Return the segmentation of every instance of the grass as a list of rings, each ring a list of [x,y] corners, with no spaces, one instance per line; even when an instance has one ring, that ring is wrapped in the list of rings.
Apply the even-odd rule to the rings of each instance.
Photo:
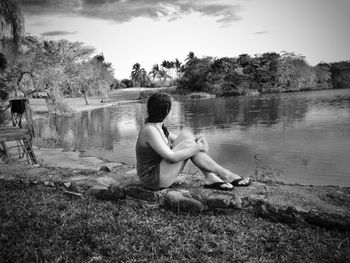
[[[40,185],[28,186],[18,183],[0,181],[0,262],[350,262],[350,233],[333,231],[304,225],[287,225],[273,222],[258,218],[244,212],[212,212],[198,215],[178,214],[158,208],[157,204],[152,204],[129,199],[113,202],[99,201],[92,199],[80,199],[64,195],[60,190]]]

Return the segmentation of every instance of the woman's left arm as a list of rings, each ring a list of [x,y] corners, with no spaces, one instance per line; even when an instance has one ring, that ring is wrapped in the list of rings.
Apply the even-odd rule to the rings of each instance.
[[[173,142],[174,144],[174,142],[177,137],[177,135],[171,132],[169,132],[169,134],[168,138],[172,144]]]

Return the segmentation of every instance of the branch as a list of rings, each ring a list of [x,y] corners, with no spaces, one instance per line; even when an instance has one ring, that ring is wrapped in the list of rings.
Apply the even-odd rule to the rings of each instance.
[[[23,71],[25,72],[20,72],[20,76],[17,81],[17,86],[20,91],[26,96],[28,95],[23,89],[22,91],[20,84],[24,76],[25,75],[27,74],[31,76],[33,81],[33,85],[35,88],[34,77],[32,73],[33,72],[27,71]]]

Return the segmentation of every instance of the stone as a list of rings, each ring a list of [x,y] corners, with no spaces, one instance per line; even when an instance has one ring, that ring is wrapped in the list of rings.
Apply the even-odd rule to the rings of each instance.
[[[124,186],[124,191],[126,195],[131,197],[135,199],[142,200],[150,202],[154,202],[158,201],[158,191],[154,191],[146,189],[140,184],[132,184],[125,187]]]
[[[70,188],[72,184],[71,185],[71,181],[70,183],[69,181],[62,184],[68,189]]]
[[[241,199],[236,197],[234,194],[230,193],[219,193],[211,191],[211,193],[205,197],[205,201],[206,205],[210,208],[217,208],[236,209],[241,209],[242,207],[242,203]]]
[[[101,165],[103,166],[100,166],[99,171],[110,172],[111,172],[111,169],[105,165]]]
[[[101,171],[101,167],[103,166],[107,167],[110,171],[116,170],[118,166],[119,167],[123,165],[124,164],[117,162],[107,162],[102,165],[101,166],[99,170]]]
[[[63,191],[64,194],[75,197],[82,198],[83,196],[83,194],[69,191]]]
[[[34,167],[26,170],[26,175],[32,177],[41,177],[49,174],[50,170],[46,168],[38,167]]]
[[[110,176],[101,176],[103,177],[99,177],[95,178],[95,181],[99,184],[105,185],[107,186],[111,185],[116,184],[116,182],[115,178],[114,178]]]
[[[97,172],[96,170],[92,169],[80,169],[82,170],[78,170],[78,174],[84,175],[88,176],[86,175],[91,175]]]
[[[126,174],[129,175],[137,175],[137,173],[136,169],[132,169],[134,170],[127,171]]]
[[[166,194],[164,198],[164,207],[175,212],[178,212],[199,213],[207,209],[204,203],[199,200],[192,197],[191,196],[190,192],[185,190],[169,190]]]
[[[114,185],[107,187],[103,185],[95,185],[95,186],[91,188],[85,193],[87,196],[91,196],[96,198],[100,200],[117,201],[125,198],[125,194],[123,190],[119,187]]]

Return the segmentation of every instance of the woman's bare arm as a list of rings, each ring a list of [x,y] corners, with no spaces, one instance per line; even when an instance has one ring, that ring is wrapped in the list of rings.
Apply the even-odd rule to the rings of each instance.
[[[175,143],[174,142],[177,137],[177,135],[169,131],[169,134],[168,139],[169,139],[171,143]]]
[[[199,152],[203,149],[203,145],[201,142],[192,144],[191,146],[182,150],[176,151],[172,151],[169,147],[164,141],[159,132],[156,128],[149,126],[142,131],[142,136],[144,136],[144,140],[143,141],[153,148],[154,152],[155,151],[162,157],[166,160],[172,162],[177,162],[188,159]]]

